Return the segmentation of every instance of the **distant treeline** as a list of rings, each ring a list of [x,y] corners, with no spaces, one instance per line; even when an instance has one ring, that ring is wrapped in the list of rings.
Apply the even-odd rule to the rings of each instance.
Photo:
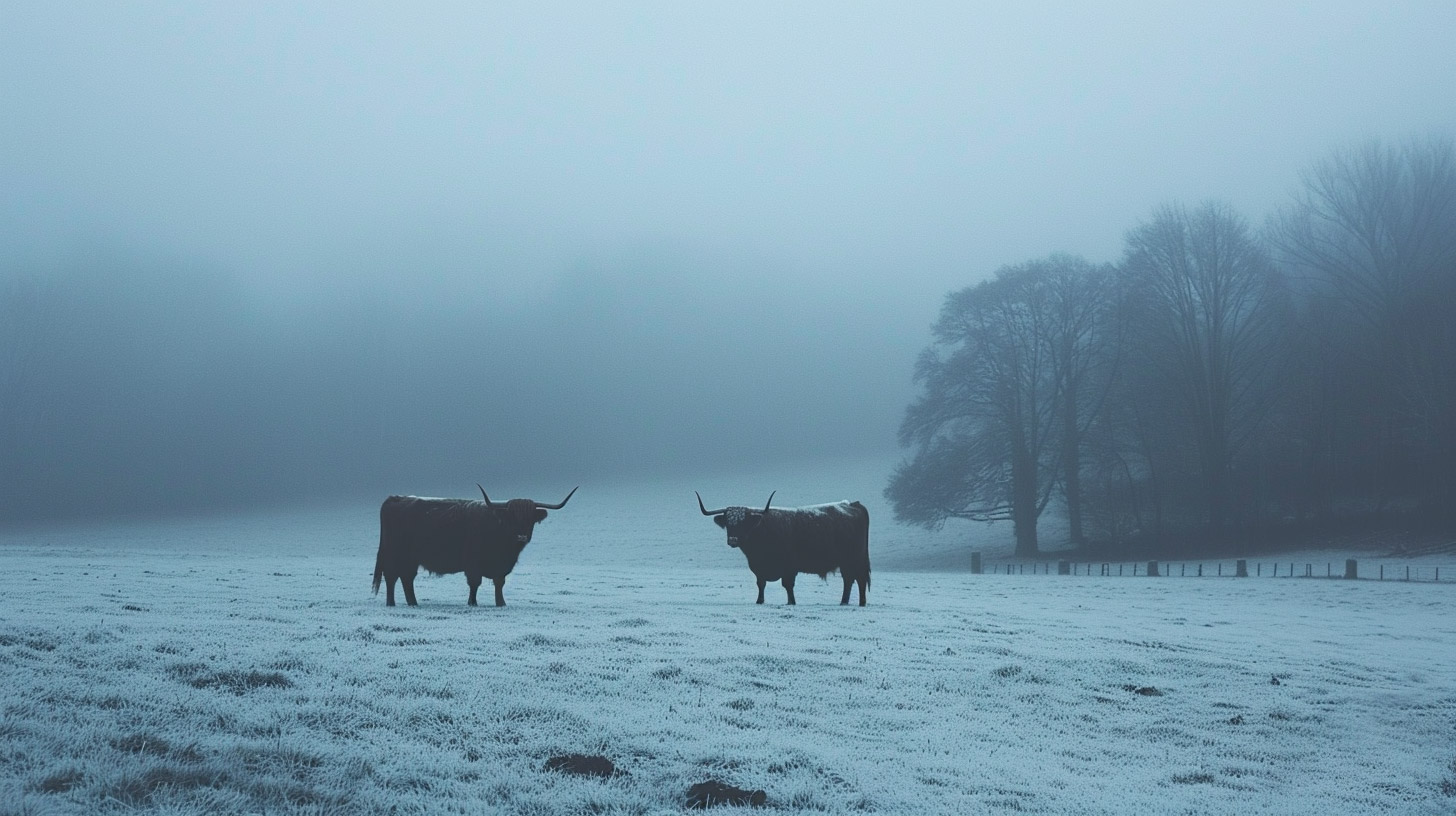
[[[1374,141],[1340,150],[1307,168],[1292,201],[1257,230],[1226,204],[1164,205],[1127,233],[1122,261],[1102,266],[1065,254],[1001,268],[992,279],[948,295],[915,372],[922,392],[906,411],[899,438],[913,452],[894,473],[885,492],[899,519],[933,527],[951,518],[1014,521],[1017,555],[1038,552],[1037,521],[1049,507],[1065,514],[1071,546],[1132,547],[1164,553],[1247,540],[1253,534],[1397,517],[1450,530],[1456,526],[1456,153],[1450,140],[1431,138],[1392,145]]]

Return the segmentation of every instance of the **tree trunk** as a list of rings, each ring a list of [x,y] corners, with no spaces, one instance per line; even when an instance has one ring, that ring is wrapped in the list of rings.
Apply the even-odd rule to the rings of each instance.
[[[1017,446],[1013,452],[1012,469],[1012,513],[1015,535],[1015,554],[1019,557],[1029,557],[1037,555],[1039,551],[1037,537],[1038,497],[1036,460],[1024,446]]]
[[[1063,401],[1063,448],[1062,452],[1063,470],[1062,478],[1068,516],[1070,542],[1078,548],[1085,543],[1082,515],[1082,495],[1080,477],[1080,442],[1077,418],[1077,405],[1074,391],[1069,389]]]

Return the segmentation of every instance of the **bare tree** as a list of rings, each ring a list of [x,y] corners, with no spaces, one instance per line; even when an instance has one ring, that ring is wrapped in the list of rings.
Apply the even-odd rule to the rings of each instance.
[[[1226,206],[1210,202],[1191,210],[1174,204],[1157,209],[1150,220],[1128,232],[1125,269],[1131,287],[1140,294],[1134,322],[1142,364],[1171,392],[1196,456],[1205,520],[1215,534],[1231,519],[1231,476],[1236,456],[1255,439],[1275,395],[1267,377],[1279,351],[1281,321],[1287,313],[1287,296],[1281,280],[1260,243],[1253,237],[1243,219]]]
[[[1067,512],[1070,542],[1077,547],[1085,544],[1082,477],[1083,462],[1088,432],[1104,405],[1120,361],[1122,322],[1120,318],[1115,274],[1110,266],[1094,266],[1081,258],[1057,254],[1044,262],[1054,310],[1050,327],[1053,370],[1058,389],[1056,400],[1060,417],[1059,477]]]
[[[948,295],[934,331],[937,342],[922,355],[915,375],[925,390],[908,410],[900,431],[901,444],[917,446],[915,457],[899,466],[886,490],[899,518],[933,527],[952,517],[986,521],[1010,519],[1014,523],[1017,555],[1038,553],[1037,523],[1057,484],[1062,482],[1079,540],[1081,528],[1080,447],[1093,413],[1087,402],[1101,394],[1090,377],[1101,342],[1103,301],[1111,274],[1075,257],[1054,255],[1048,259],[1000,269],[993,280]]]
[[[1452,315],[1456,310],[1456,149],[1450,139],[1432,138],[1389,145],[1373,140],[1336,152],[1308,168],[1294,202],[1270,220],[1270,234],[1284,261],[1307,274],[1310,295],[1332,302],[1329,311],[1346,315],[1327,324],[1342,337],[1329,341],[1334,345],[1354,333],[1365,332],[1359,342],[1341,344],[1354,354],[1333,375],[1368,384],[1358,402],[1371,430],[1338,440],[1352,450],[1373,445],[1381,450],[1374,464],[1381,473],[1378,506],[1384,505],[1410,463],[1430,471],[1425,484],[1439,495],[1456,489],[1456,429],[1455,345],[1452,335]]]

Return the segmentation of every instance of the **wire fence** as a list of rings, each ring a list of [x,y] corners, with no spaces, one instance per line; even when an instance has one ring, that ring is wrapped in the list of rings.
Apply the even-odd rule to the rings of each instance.
[[[1008,575],[1059,575],[1105,577],[1175,577],[1304,578],[1449,583],[1456,582],[1456,564],[1441,565],[1379,562],[1373,563],[1350,559],[1340,562],[1281,561],[1240,559],[1229,561],[1075,561],[1067,560],[994,563],[983,569],[979,553],[973,553],[972,572],[977,574]]]

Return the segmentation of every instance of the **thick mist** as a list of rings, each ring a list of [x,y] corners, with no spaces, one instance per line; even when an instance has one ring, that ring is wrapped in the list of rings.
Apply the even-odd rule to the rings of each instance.
[[[16,430],[5,490],[30,499],[25,508],[8,507],[10,517],[66,514],[83,501],[88,512],[191,510],[366,493],[460,490],[478,480],[512,496],[526,489],[561,490],[597,477],[736,470],[763,461],[790,461],[892,451],[893,428],[908,392],[907,366],[919,335],[887,331],[874,303],[849,290],[685,270],[669,257],[644,255],[577,265],[546,287],[524,292],[382,274],[350,292],[317,293],[287,305],[250,292],[229,275],[135,259],[93,258],[79,271],[26,283],[38,308],[13,317],[27,338],[24,390],[9,408]]]
[[[750,469],[761,464],[895,454],[895,428],[914,391],[911,373],[944,295],[1025,259],[1062,251],[1114,262],[1126,230],[1162,201],[1219,198],[1257,219],[1283,204],[1308,159],[1356,138],[1449,129],[1456,121],[1451,4],[1254,4],[1216,7],[1031,5],[992,11],[959,4],[566,5],[208,5],[14,4],[0,12],[0,483],[0,521],[102,514],[184,512],[392,492],[468,492],[477,480],[505,495],[554,494],[592,480]]]

